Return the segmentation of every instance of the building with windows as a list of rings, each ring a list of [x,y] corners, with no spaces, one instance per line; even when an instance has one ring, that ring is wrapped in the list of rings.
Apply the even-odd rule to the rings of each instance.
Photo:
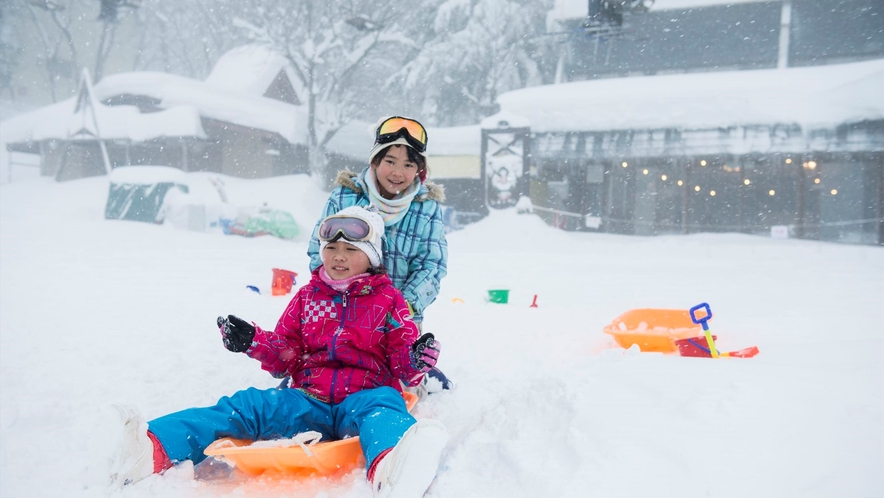
[[[0,139],[9,151],[39,155],[41,174],[63,180],[105,174],[107,170],[124,165],[162,165],[189,171],[210,171],[241,177],[256,178],[306,171],[306,116],[297,96],[296,81],[286,60],[261,46],[250,45],[233,49],[221,57],[204,82],[168,73],[148,72],[119,73],[106,76],[93,88],[85,72],[75,97],[16,116],[0,124]]]
[[[884,244],[884,23],[884,6],[879,2],[849,0],[822,10],[815,2],[797,0],[775,1],[659,0],[649,12],[625,17],[622,32],[601,36],[575,36],[564,45],[560,68],[561,84],[511,91],[498,97],[502,115],[524,116],[531,130],[525,167],[534,208],[550,223],[571,230],[591,230],[633,234],[657,234],[723,231],[770,234],[772,228],[795,237],[868,244]],[[584,20],[570,17],[561,0],[551,15],[559,29],[581,32]]]

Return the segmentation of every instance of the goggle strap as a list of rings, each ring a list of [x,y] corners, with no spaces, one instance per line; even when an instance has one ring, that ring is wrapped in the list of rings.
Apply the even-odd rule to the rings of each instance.
[[[380,144],[380,139],[385,136],[392,136],[397,134],[401,134],[404,128],[406,134],[420,144],[425,151],[427,140],[427,135],[425,127],[417,121],[409,118],[404,118],[400,116],[395,116],[387,119],[377,128],[377,138]]]
[[[346,216],[332,215],[322,222],[317,236],[322,240],[329,242],[337,240],[342,236],[350,241],[358,242],[370,240],[373,235],[373,230],[372,225],[360,218],[353,216]],[[328,227],[334,230],[334,235],[330,238],[322,236],[327,229],[327,224],[336,222],[333,220],[350,220],[358,222],[360,227],[365,230],[365,235],[361,237],[355,237],[347,234],[349,227],[344,224],[340,224],[335,227]]]
[[[421,153],[426,152],[426,145],[413,138],[407,131],[400,131],[395,133],[380,135],[376,141],[380,144],[384,144],[392,142],[401,137],[405,139],[411,147]]]

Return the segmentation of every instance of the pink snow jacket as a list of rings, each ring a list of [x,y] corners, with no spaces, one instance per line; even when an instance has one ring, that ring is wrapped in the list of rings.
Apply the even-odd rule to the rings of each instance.
[[[312,397],[327,403],[339,403],[348,395],[361,390],[389,386],[401,391],[400,380],[411,386],[416,385],[422,375],[412,364],[411,349],[420,334],[411,317],[405,300],[386,274],[370,276],[352,283],[344,293],[338,292],[320,279],[319,268],[313,271],[311,281],[299,289],[289,304],[272,332],[256,328],[254,339],[246,354],[262,363],[262,368],[278,378],[292,376],[291,387],[300,389]]]

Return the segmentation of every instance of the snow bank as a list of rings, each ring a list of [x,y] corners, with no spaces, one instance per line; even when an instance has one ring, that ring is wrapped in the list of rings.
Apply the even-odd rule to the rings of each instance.
[[[807,498],[884,496],[884,369],[880,357],[884,346],[884,249],[732,234],[650,237],[563,232],[510,208],[449,235],[449,271],[436,302],[427,311],[424,327],[444,343],[439,365],[459,386],[417,405],[415,415],[442,420],[451,436],[429,498],[645,497],[728,498],[797,496]],[[101,497],[276,497],[371,498],[362,469],[333,478],[300,480],[268,477],[196,482],[187,464],[118,492],[108,489],[107,470],[114,429],[105,409],[113,402],[135,403],[148,419],[190,406],[206,406],[241,388],[277,386],[253,359],[223,349],[214,318],[230,312],[272,328],[289,299],[253,293],[245,285],[268,288],[274,266],[298,272],[296,287],[308,282],[307,237],[327,197],[304,175],[255,180],[223,177],[231,204],[271,204],[292,213],[305,230],[295,241],[174,230],[152,224],[103,220],[107,176],[58,183],[45,178],[0,186],[0,475],[0,496]],[[753,359],[714,360],[615,349],[602,328],[626,310],[637,308],[685,308],[706,301],[715,315],[709,326],[725,351],[756,345],[762,352]],[[488,289],[510,289],[509,305],[486,303]],[[189,172],[189,184],[207,175]]]

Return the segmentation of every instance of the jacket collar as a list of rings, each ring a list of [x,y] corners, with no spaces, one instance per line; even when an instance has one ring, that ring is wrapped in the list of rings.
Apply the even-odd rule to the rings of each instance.
[[[352,283],[344,293],[339,292],[323,281],[319,274],[319,270],[321,266],[311,272],[311,279],[310,284],[320,289],[325,293],[330,295],[341,294],[345,294],[351,297],[367,294],[372,292],[372,290],[386,284],[392,285],[392,282],[387,274],[371,275]]]
[[[422,184],[415,198],[416,201],[422,202],[428,200],[433,200],[440,203],[445,201],[444,186],[437,184],[430,180],[428,180]],[[348,169],[345,169],[338,172],[335,183],[338,185],[345,187],[358,193],[367,195],[359,174],[353,172]]]

